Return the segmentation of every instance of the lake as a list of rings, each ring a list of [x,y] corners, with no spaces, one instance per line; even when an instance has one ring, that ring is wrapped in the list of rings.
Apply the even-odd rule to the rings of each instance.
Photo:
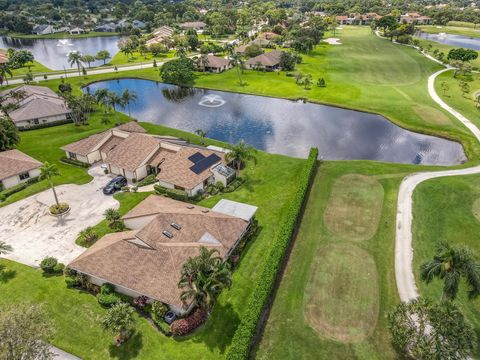
[[[431,34],[423,32],[419,32],[415,34],[418,37],[436,42],[453,46],[467,48],[476,50],[480,50],[480,38],[477,38],[459,35],[447,34],[448,33]]]
[[[320,156],[329,160],[344,160],[363,159],[401,163],[449,165],[458,164],[466,160],[462,147],[459,143],[432,136],[419,134],[400,128],[382,116],[328,106],[274,98],[193,88],[184,88],[148,80],[130,79],[121,79],[92,83],[83,90],[92,92],[104,88],[120,93],[127,88],[138,95],[138,101],[130,106],[132,115],[136,119],[191,132],[200,129],[207,132],[207,137],[230,143],[236,143],[242,139],[256,148],[269,152],[298,157],[306,157],[311,146],[318,147]],[[122,111],[128,113],[127,108]]]
[[[95,37],[68,39],[20,39],[8,37],[0,37],[0,48],[6,48],[23,49],[31,51],[38,62],[53,70],[63,70],[64,67],[68,69],[71,68],[68,59],[68,54],[73,51],[78,51],[84,55],[88,54],[95,55],[98,51],[103,50],[109,51],[112,57],[119,51],[117,43],[121,36],[108,36],[104,37]],[[90,65],[95,66],[103,65],[103,61],[96,61]]]

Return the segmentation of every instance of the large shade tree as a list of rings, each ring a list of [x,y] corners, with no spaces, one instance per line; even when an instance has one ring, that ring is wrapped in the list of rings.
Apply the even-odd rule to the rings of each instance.
[[[420,269],[421,279],[428,284],[435,279],[439,279],[443,281],[444,285],[441,297],[442,302],[447,299],[452,300],[457,297],[461,280],[464,279],[468,287],[468,297],[472,299],[480,296],[480,264],[476,259],[471,249],[463,245],[452,246],[444,241],[437,243],[435,254],[432,260],[422,264]]]
[[[20,136],[18,130],[12,120],[7,117],[3,118],[0,118],[0,151],[3,151],[14,148],[20,141]]]
[[[231,271],[229,263],[224,261],[219,255],[216,249],[208,249],[201,246],[199,255],[188,259],[185,263],[182,268],[181,278],[178,285],[182,292],[180,298],[183,302],[193,301],[196,306],[203,308],[210,308],[215,302],[222,289],[227,288],[231,285]]]

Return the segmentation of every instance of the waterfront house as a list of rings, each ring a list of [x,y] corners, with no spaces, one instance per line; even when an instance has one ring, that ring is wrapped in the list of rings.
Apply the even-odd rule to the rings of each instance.
[[[197,60],[197,71],[219,73],[224,71],[230,69],[232,65],[230,60],[220,57],[212,55],[201,55]]]
[[[249,69],[261,70],[272,71],[276,70],[280,68],[280,61],[281,55],[284,51],[276,50],[272,50],[274,51],[264,53],[257,56],[249,59],[245,62],[245,66]]]

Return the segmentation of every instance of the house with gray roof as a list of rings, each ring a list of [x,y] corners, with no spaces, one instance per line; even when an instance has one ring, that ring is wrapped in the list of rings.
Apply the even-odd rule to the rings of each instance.
[[[210,55],[201,55],[197,60],[197,69],[198,71],[219,73],[229,69],[232,67],[231,61],[227,59],[209,54]]]
[[[52,25],[44,24],[40,25],[37,25],[33,27],[32,34],[37,35],[42,35],[51,34],[55,32],[55,31]]]
[[[46,124],[59,122],[63,122],[69,118],[71,111],[66,104],[65,100],[53,91],[47,87],[28,85],[22,85],[12,89],[0,92],[0,106],[12,120],[19,129],[24,129]]]
[[[255,57],[249,59],[245,62],[245,66],[250,69],[262,70],[271,71],[278,70],[280,67],[280,59],[283,51],[277,50],[273,50],[273,51],[261,54]]]

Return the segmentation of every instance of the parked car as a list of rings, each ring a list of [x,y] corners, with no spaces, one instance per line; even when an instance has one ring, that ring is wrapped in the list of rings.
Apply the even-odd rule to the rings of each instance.
[[[127,186],[127,179],[122,176],[118,176],[113,179],[107,183],[107,185],[103,188],[103,192],[105,195],[109,195],[114,193],[117,191],[121,190],[122,187]]]

